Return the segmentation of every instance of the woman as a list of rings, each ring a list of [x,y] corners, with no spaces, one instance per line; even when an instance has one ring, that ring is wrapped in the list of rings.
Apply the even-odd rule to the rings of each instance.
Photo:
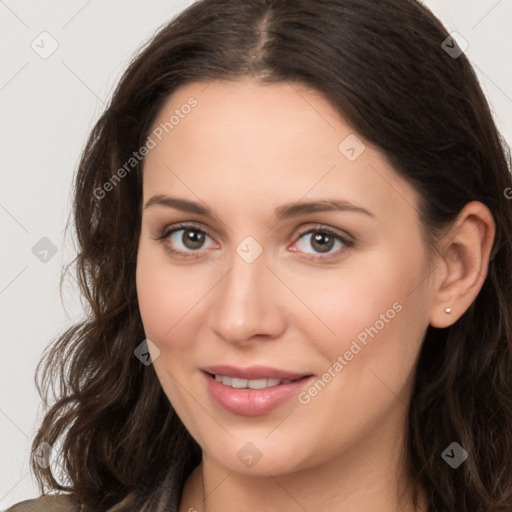
[[[34,471],[43,487],[67,493],[20,504],[11,510],[151,511],[358,510],[398,511],[512,511],[512,314],[512,226],[510,160],[470,64],[438,20],[421,4],[412,0],[293,0],[201,0],[189,8],[156,35],[128,68],[90,137],[77,174],[74,213],[80,249],[77,260],[78,279],[91,308],[88,320],[63,334],[43,362],[42,391],[55,380],[61,384],[59,400],[49,408],[34,442]],[[60,479],[47,454],[57,452],[67,480]]]

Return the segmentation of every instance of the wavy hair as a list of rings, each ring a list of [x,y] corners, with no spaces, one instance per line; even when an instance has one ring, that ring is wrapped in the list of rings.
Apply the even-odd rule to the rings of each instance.
[[[86,305],[86,318],[55,338],[38,366],[37,381],[46,412],[33,444],[33,453],[43,441],[60,447],[59,460],[66,477],[64,482],[53,466],[44,468],[33,461],[32,468],[44,493],[48,489],[71,492],[86,510],[150,510],[166,469],[174,467],[173,480],[180,487],[201,458],[200,448],[184,427],[163,392],[152,366],[142,365],[132,353],[145,337],[137,300],[135,275],[141,219],[143,158],[105,193],[105,183],[144,145],[156,116],[175,88],[195,81],[234,80],[250,77],[262,83],[283,82],[302,84],[322,93],[356,131],[381,150],[398,174],[419,190],[422,225],[433,247],[437,236],[471,200],[481,201],[491,210],[497,228],[487,277],[476,299],[460,319],[447,329],[428,328],[422,345],[408,415],[406,451],[416,497],[421,489],[426,493],[429,512],[466,512],[512,510],[512,223],[510,150],[499,133],[472,67],[463,52],[458,58],[446,51],[447,30],[428,9],[416,0],[199,0],[158,31],[131,62],[87,140],[76,175],[73,212],[78,247],[74,267]],[[443,461],[440,454],[455,439],[469,452],[469,458],[456,471]]]

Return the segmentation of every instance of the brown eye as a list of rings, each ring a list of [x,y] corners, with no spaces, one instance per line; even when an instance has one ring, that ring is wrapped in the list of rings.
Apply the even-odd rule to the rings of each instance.
[[[312,248],[321,253],[329,252],[332,248],[334,246],[335,240],[333,236],[327,233],[320,231],[314,233],[310,240],[310,244]]]
[[[188,227],[184,226],[168,230],[161,237],[161,238],[171,250],[180,253],[186,253],[197,252],[202,249],[206,249],[214,246],[213,241],[209,235],[200,229],[190,226]]]
[[[191,230],[185,229],[187,230],[179,230],[184,232],[182,233],[181,241],[186,248],[193,250],[201,248],[204,244],[205,240],[205,233],[197,230]]]
[[[302,234],[298,239],[296,243],[296,248],[301,252],[319,256],[324,255],[328,256],[333,255],[338,252],[353,245],[353,242],[349,239],[337,233],[325,228],[316,228],[308,231]]]

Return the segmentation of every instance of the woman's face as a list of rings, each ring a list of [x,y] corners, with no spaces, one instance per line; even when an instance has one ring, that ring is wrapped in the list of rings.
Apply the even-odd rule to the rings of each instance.
[[[381,442],[390,443],[403,431],[414,367],[429,318],[432,296],[428,254],[421,236],[417,196],[413,188],[398,176],[380,153],[347,125],[320,94],[292,84],[261,85],[248,80],[239,82],[192,83],[177,90],[155,120],[144,171],[142,224],[137,269],[137,291],[143,323],[154,359],[154,368],[168,399],[207,457],[232,471],[275,475],[312,467],[353,452],[371,455]]]

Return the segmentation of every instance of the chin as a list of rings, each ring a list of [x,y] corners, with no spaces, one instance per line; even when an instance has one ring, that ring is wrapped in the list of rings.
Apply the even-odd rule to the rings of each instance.
[[[228,470],[236,473],[255,476],[282,475],[299,471],[316,465],[319,452],[312,453],[313,442],[305,444],[301,439],[300,430],[294,430],[297,439],[292,439],[283,432],[284,435],[272,437],[273,433],[264,438],[249,435],[249,428],[247,435],[232,437],[226,435],[220,443],[218,439],[207,439],[205,444],[202,444],[203,454],[207,453],[209,457]]]

